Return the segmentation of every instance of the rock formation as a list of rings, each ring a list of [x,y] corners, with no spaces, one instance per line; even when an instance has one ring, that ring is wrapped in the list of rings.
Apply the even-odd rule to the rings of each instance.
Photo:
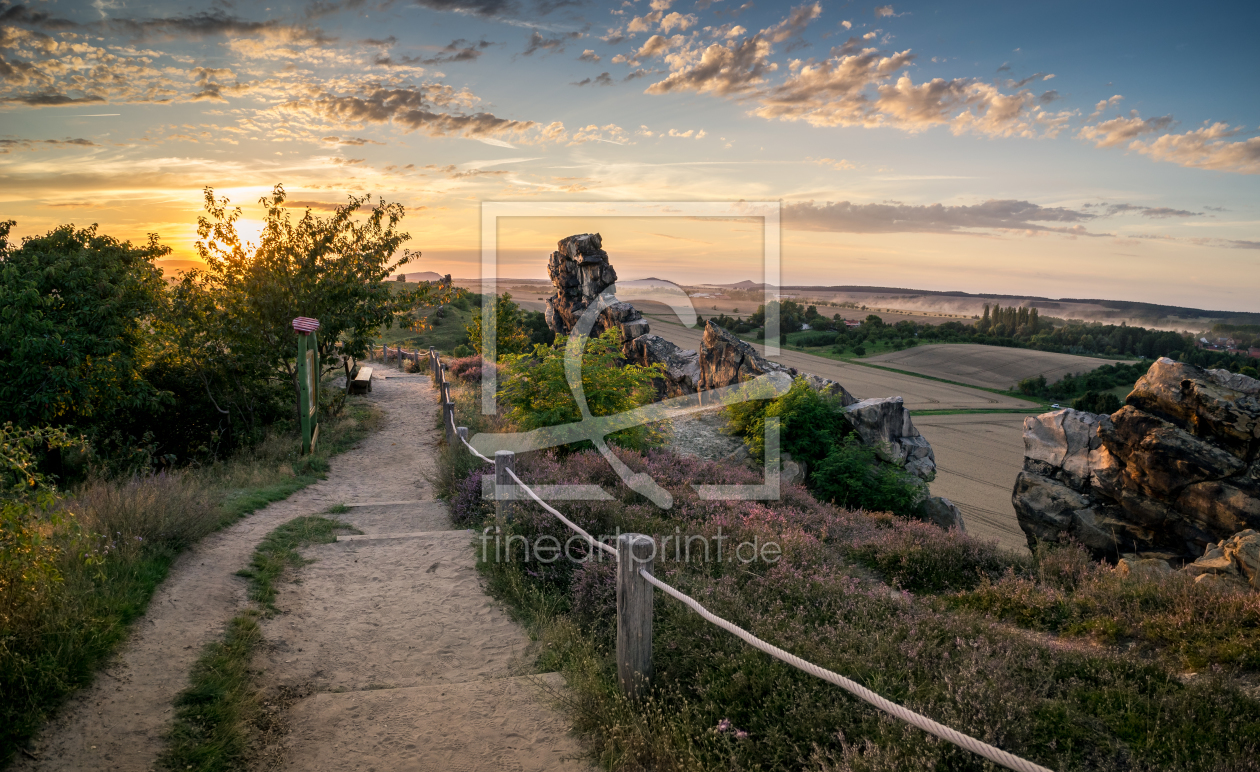
[[[1114,559],[1125,553],[1145,553],[1147,557],[1191,561],[1204,554],[1205,548],[1243,530],[1260,526],[1260,381],[1221,370],[1206,370],[1162,358],[1140,379],[1120,410],[1108,417],[1064,409],[1024,420],[1025,461],[1011,497],[1021,526],[1031,543],[1070,535],[1090,548],[1096,557]]]
[[[1254,590],[1260,590],[1260,533],[1248,529],[1208,547],[1202,557],[1181,569],[1185,573],[1195,577],[1196,583],[1211,581],[1249,587]]]
[[[631,304],[615,301],[601,312],[591,334],[598,335],[610,328],[619,326],[623,334],[623,351],[627,361],[643,365],[664,364],[665,375],[656,385],[660,398],[690,394],[735,385],[775,371],[804,379],[815,391],[838,395],[850,422],[864,443],[873,447],[883,461],[901,466],[924,481],[931,481],[935,475],[934,451],[915,428],[901,397],[859,401],[840,384],[820,376],[804,373],[762,357],[754,347],[710,320],[706,323],[699,351],[682,349],[651,332],[648,324]],[[569,335],[582,315],[602,295],[609,301],[608,291],[618,279],[598,234],[579,234],[562,239],[549,259],[548,270],[556,294],[547,300],[546,317],[549,327],[559,335]],[[936,498],[925,503],[925,518],[946,527],[963,527],[961,512],[949,500]]]

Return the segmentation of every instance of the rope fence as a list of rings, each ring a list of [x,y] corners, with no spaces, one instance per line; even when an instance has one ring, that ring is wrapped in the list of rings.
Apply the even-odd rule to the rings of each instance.
[[[739,638],[749,645],[804,672],[837,686],[876,708],[921,730],[1009,769],[1019,772],[1052,772],[1047,768],[1026,760],[950,728],[886,699],[844,676],[811,663],[771,644],[711,612],[693,598],[656,578],[651,571],[656,550],[653,538],[642,534],[620,534],[616,548],[597,539],[538,496],[536,492],[520,479],[513,470],[514,454],[510,451],[497,451],[493,460],[478,452],[467,440],[467,428],[454,426],[453,404],[438,353],[431,348],[429,354],[436,386],[441,396],[444,422],[449,441],[457,437],[472,456],[495,466],[496,521],[501,530],[510,517],[513,488],[521,490],[532,500],[596,548],[614,556],[618,565],[617,588],[618,601],[617,642],[618,677],[624,691],[631,697],[642,696],[650,686],[652,675],[652,588],[659,590],[687,606],[708,622]]]

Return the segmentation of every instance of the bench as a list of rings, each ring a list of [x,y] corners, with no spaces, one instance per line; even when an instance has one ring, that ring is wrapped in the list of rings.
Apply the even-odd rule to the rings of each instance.
[[[360,367],[352,379],[349,390],[351,394],[360,394],[372,392],[372,381],[373,367]]]

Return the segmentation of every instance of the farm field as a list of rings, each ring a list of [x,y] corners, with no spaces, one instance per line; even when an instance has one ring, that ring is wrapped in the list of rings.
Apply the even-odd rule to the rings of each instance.
[[[977,344],[933,344],[867,357],[860,361],[922,375],[940,378],[992,389],[1011,389],[1019,380],[1044,374],[1047,382],[1052,383],[1066,375],[1084,373],[1102,366],[1127,361]]]
[[[935,410],[1036,410],[1037,403],[1001,394],[986,392],[959,385],[928,380],[909,374],[905,375],[799,352],[785,351],[774,359],[785,365],[837,381],[859,399],[893,396],[902,396],[907,407],[914,411]],[[685,349],[698,349],[702,335],[699,330],[653,320],[652,332]],[[761,352],[761,345],[752,344]]]
[[[1026,539],[1017,522],[1011,499],[1015,479],[1022,467],[1024,447],[1022,438],[1023,414],[957,414],[915,416],[914,424],[932,445],[937,463],[937,477],[930,485],[932,493],[950,499],[962,509],[967,530],[973,536],[996,540],[1004,549],[1027,554]]]

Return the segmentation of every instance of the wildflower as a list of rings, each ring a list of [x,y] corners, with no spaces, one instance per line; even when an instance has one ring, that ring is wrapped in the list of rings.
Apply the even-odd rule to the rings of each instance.
[[[737,740],[744,740],[749,736],[747,732],[742,730],[736,730],[734,735]]]
[[[731,723],[728,719],[724,718],[716,725],[715,731],[720,732],[728,732],[731,728]]]

